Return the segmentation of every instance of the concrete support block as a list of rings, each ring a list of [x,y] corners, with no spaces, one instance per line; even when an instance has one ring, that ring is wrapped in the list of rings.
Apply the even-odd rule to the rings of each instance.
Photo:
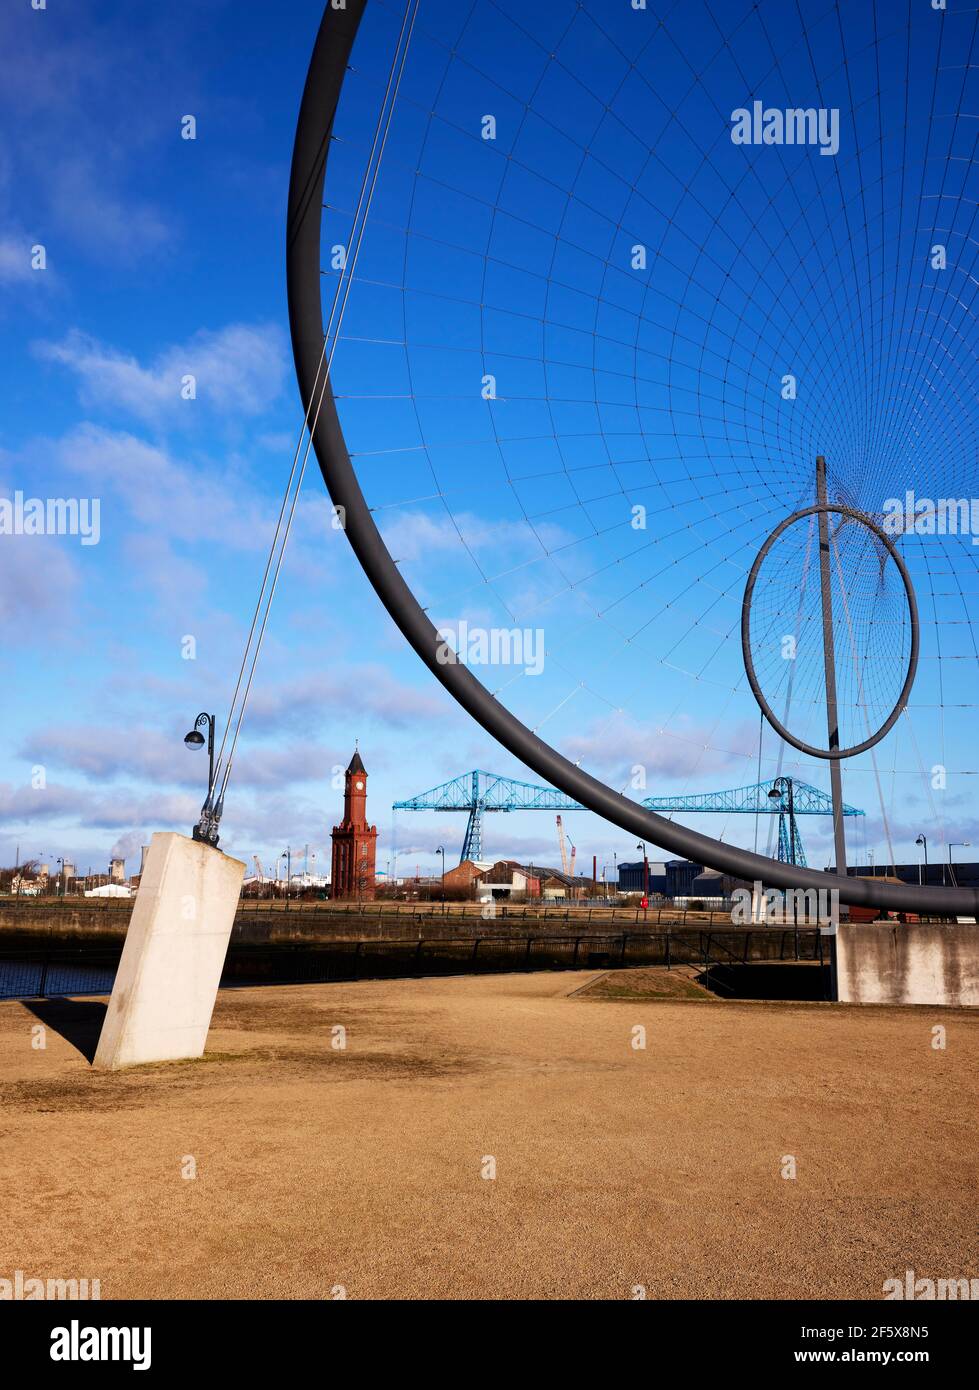
[[[979,928],[974,924],[840,924],[836,939],[839,1001],[869,1004],[908,1004],[971,1007],[979,1005]]]
[[[203,1053],[246,866],[211,847],[175,833],[155,833],[151,841],[94,1062],[96,1068],[113,1069],[141,1063],[200,1057]]]

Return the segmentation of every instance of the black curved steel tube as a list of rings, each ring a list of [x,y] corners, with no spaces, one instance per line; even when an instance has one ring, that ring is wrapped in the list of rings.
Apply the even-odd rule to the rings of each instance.
[[[934,888],[836,876],[783,863],[718,841],[670,821],[634,803],[571,763],[529,730],[483,686],[466,666],[437,659],[442,640],[403,578],[382,539],[361,490],[344,440],[331,388],[328,382],[312,441],[333,504],[344,509],[346,535],[377,594],[418,655],[459,704],[496,739],[535,773],[603,818],[637,836],[718,871],[776,888],[838,889],[841,903],[965,916],[979,914],[979,890]],[[309,410],[323,348],[320,247],[324,180],[333,122],[348,61],[367,0],[349,0],[344,10],[325,9],[312,55],[298,119],[289,190],[287,234],[287,282],[291,332],[299,389],[304,408]]]

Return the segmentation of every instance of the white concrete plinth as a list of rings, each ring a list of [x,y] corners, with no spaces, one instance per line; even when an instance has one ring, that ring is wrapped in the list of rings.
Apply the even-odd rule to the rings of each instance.
[[[94,1062],[96,1068],[113,1069],[141,1063],[201,1057],[203,1053],[241,889],[245,865],[213,848],[176,833],[155,833],[151,841]]]
[[[979,1007],[979,926],[967,923],[952,924],[915,923],[904,925],[883,922],[871,924],[841,924],[837,934],[838,998],[843,1003],[884,1004]]]

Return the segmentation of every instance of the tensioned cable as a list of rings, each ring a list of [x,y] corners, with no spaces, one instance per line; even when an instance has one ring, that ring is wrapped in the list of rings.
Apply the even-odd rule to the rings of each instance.
[[[579,245],[578,250],[587,255],[593,256],[595,253],[588,250],[584,247],[580,246]],[[520,160],[512,156],[508,156],[508,159],[512,159],[514,166],[518,168]],[[420,170],[416,169],[415,174],[416,178],[427,177]],[[565,132],[564,138],[569,140],[573,143],[575,143],[573,137],[569,134]],[[560,283],[552,276],[547,276],[549,282]],[[706,259],[710,260],[711,258],[708,252],[705,251],[704,254]],[[484,255],[483,259],[493,259]],[[676,334],[674,329],[674,341],[676,341]],[[590,17],[593,23],[595,22],[593,16]],[[512,219],[515,215],[511,212],[510,215]],[[705,159],[709,159],[709,156],[707,156],[705,151]],[[666,263],[669,264],[668,258],[666,258]],[[641,376],[637,376],[636,379],[641,379]],[[633,64],[632,71],[636,70],[635,69]],[[597,338],[601,335],[593,335]],[[492,212],[492,205],[489,206]],[[813,289],[816,288],[813,286],[809,286]],[[453,51],[453,56],[458,56],[454,53]],[[437,115],[437,113],[429,113],[432,114]],[[528,520],[533,520],[532,518],[528,518]],[[528,35],[529,38],[534,36]],[[518,218],[515,220],[523,220]],[[558,185],[555,185],[556,190]],[[467,195],[471,197],[474,195]],[[408,288],[405,285],[404,288]],[[552,55],[552,57],[556,55]],[[730,501],[729,504],[730,507]]]
[[[797,648],[800,641],[803,609],[808,583],[812,543],[817,520],[812,516],[809,521],[806,547],[800,591],[793,631],[793,635]],[[785,700],[782,715],[782,725],[788,728],[796,668],[794,658],[790,663]],[[779,738],[775,777],[782,776],[784,758],[789,745]],[[771,859],[777,831],[775,820],[769,822],[769,831],[766,850],[767,855]],[[764,725],[764,713],[759,716]]]
[[[850,324],[851,338],[842,344],[845,351],[849,349],[844,359],[844,353],[839,354],[841,360],[846,360],[849,369],[831,383],[836,388],[848,388],[852,391],[856,378],[851,369],[862,364],[865,370],[860,386],[867,386],[866,370],[874,366],[873,374],[877,390],[868,389],[868,411],[856,421],[859,432],[859,446],[860,458],[856,460],[855,477],[851,479],[836,480],[838,486],[845,486],[851,482],[855,485],[862,486],[868,476],[875,480],[882,475],[885,464],[884,450],[882,446],[875,449],[869,448],[866,436],[869,429],[872,433],[875,441],[880,445],[880,438],[893,404],[890,398],[894,393],[889,389],[881,391],[879,384],[882,374],[887,384],[895,380],[908,391],[904,403],[910,415],[917,435],[920,435],[922,410],[926,392],[931,389],[930,385],[936,365],[941,366],[943,348],[936,331],[926,324],[928,331],[923,333],[920,313],[915,311],[915,297],[920,304],[930,287],[933,297],[936,291],[935,281],[929,282],[923,269],[915,296],[915,266],[923,263],[905,247],[899,229],[896,253],[892,257],[889,248],[894,239],[886,240],[880,232],[875,231],[873,241],[871,237],[871,227],[883,226],[885,209],[889,214],[896,208],[900,213],[902,230],[907,211],[903,190],[904,186],[904,167],[908,160],[904,160],[901,165],[901,182],[902,194],[894,204],[892,188],[885,188],[884,178],[885,168],[883,145],[884,122],[882,115],[878,114],[878,130],[880,131],[880,171],[879,178],[870,155],[873,145],[873,141],[866,141],[857,147],[859,182],[859,197],[863,215],[857,211],[857,199],[853,199],[853,222],[850,221],[848,199],[844,191],[840,188],[840,200],[842,204],[847,234],[846,245],[849,250],[849,256],[837,257],[837,272],[832,278],[828,272],[834,270],[834,253],[822,264],[827,273],[822,285],[822,297],[832,303],[832,296],[838,293],[847,293],[851,285],[851,276],[846,276],[846,286],[840,281],[838,269],[845,257],[852,267],[852,279],[856,284],[857,293],[854,298]],[[772,338],[763,338],[755,331],[748,361],[748,378],[750,382],[753,368],[759,368],[763,358],[758,349],[759,342],[768,352],[776,344],[784,341],[784,331],[781,339],[777,339],[778,325],[769,318],[765,322],[765,326],[771,325]],[[878,17],[876,5],[873,9],[874,31],[873,42],[870,46],[876,61],[877,81],[872,91],[871,101],[876,100],[878,113],[881,111],[882,85],[880,78],[882,45],[885,40],[893,38],[893,34],[879,34],[877,26]],[[941,412],[932,411],[924,421],[924,427],[929,431],[928,440],[931,446],[938,447],[943,441],[951,445],[953,442],[951,434],[945,429],[945,422]],[[889,303],[892,325],[895,321],[901,302],[901,292],[903,288],[905,310],[911,309],[911,321],[917,330],[917,336],[910,333],[897,334],[893,329],[888,335],[886,329],[886,312]],[[706,277],[702,285],[696,283],[696,274],[684,270],[683,264],[678,264],[676,268],[678,276],[686,274],[686,287],[687,291],[695,289],[699,297],[709,292],[709,281]],[[907,116],[908,102],[908,83],[906,80],[903,92],[905,115],[903,121],[899,120],[897,128],[899,133],[903,131],[904,148],[906,153],[909,141],[912,137],[909,129],[910,123]],[[764,436],[766,444],[771,447],[770,440],[777,436],[779,421],[774,435],[764,435],[769,422],[763,418],[759,418],[756,402],[752,402],[754,416],[750,423],[756,434],[760,430]],[[837,32],[839,33],[844,66],[847,60],[848,45],[844,40],[840,23],[840,6],[824,6],[828,14],[835,14]],[[928,153],[931,149],[931,140],[939,144],[937,131],[932,133],[933,123],[929,121],[929,143],[925,158],[921,163],[922,171],[922,181],[919,198],[925,195],[925,170],[929,161]],[[682,467],[686,467],[688,481],[693,482],[690,456],[686,453],[686,441],[681,442],[678,437],[679,461]],[[945,672],[955,668],[943,667],[940,654],[938,669],[939,691],[940,698],[939,707],[943,714],[946,707],[946,695],[940,686]],[[456,529],[460,539],[474,561],[484,583],[486,582],[486,573],[472,549],[468,545],[457,524]],[[911,8],[910,3],[907,7],[907,42],[905,50],[906,68],[910,65],[912,35],[910,26]],[[850,74],[848,70],[845,74],[850,98],[850,107],[854,109],[861,96],[866,104],[866,95],[854,90],[849,80]],[[935,563],[926,554],[924,558],[932,584],[932,589],[936,588],[934,581],[939,572],[935,568]],[[880,207],[879,215],[874,208],[868,208],[868,204],[873,198],[873,190],[875,183],[880,187]],[[748,483],[743,470],[736,473],[739,483],[747,489],[764,487],[764,483]],[[693,668],[690,674],[696,679],[703,680],[706,667],[687,662]],[[715,464],[715,477],[718,460],[710,457],[713,443],[705,433],[703,444],[710,461]],[[548,406],[557,400],[558,393],[548,388],[541,399]],[[698,389],[697,397],[701,410],[701,419],[712,419],[708,403],[708,408],[704,410],[704,402]],[[567,582],[565,592],[570,592],[577,585],[579,589],[583,581],[581,576],[577,575]],[[597,433],[605,440],[614,441],[614,431],[607,428],[602,428],[603,420]],[[678,558],[681,564],[695,564],[693,548]],[[436,478],[436,489],[434,496],[440,498],[445,502],[448,495],[447,491]],[[965,606],[960,578],[953,565],[950,571],[953,584],[957,585]],[[410,291],[414,294],[420,293],[416,285],[409,285],[405,277],[400,288],[405,295]],[[723,463],[731,468],[732,472],[745,462],[744,456],[740,460],[734,461],[726,456]],[[451,48],[451,56],[457,61],[465,62],[465,56],[458,53],[458,42],[454,41]],[[587,514],[587,507],[582,500],[582,494],[575,488],[576,505]],[[529,521],[535,522],[539,520],[541,513],[528,506],[527,511]],[[496,306],[489,300],[486,307],[490,308],[497,307],[513,313],[513,306],[504,302]],[[558,441],[559,453],[561,441],[571,437],[566,430],[555,429],[554,434],[560,437]],[[408,341],[408,334],[403,334],[405,351],[410,347],[420,347],[425,345],[415,340],[413,344]],[[821,56],[816,54],[816,61],[810,50],[810,65],[815,75]],[[717,418],[729,442],[728,421],[723,416]],[[416,180],[422,180],[428,176],[418,166],[422,161],[417,160],[415,174]],[[964,459],[966,442],[960,434],[956,445]],[[688,627],[683,635],[674,642],[674,648],[685,642],[692,627]],[[936,22],[941,24],[938,46],[941,47],[945,21],[943,14]],[[724,365],[725,373],[731,368],[731,359],[721,354],[719,359]],[[963,400],[954,389],[953,384],[951,394],[953,399],[962,410]],[[804,420],[802,430],[807,437],[812,431],[812,421]],[[709,384],[710,372],[700,374],[700,388]],[[975,641],[971,623],[966,609],[965,622],[968,628],[968,635]],[[677,345],[682,339],[682,333],[674,326],[673,344]],[[682,505],[682,497],[678,501],[668,498],[668,505],[672,508],[677,508]],[[935,89],[933,85],[931,93],[931,115],[935,114]],[[609,604],[603,602],[600,617],[607,618]],[[548,354],[545,366],[556,365],[554,354]],[[670,15],[660,17],[659,23],[661,30],[669,21]],[[594,399],[596,405],[602,403],[605,398],[596,390]],[[422,432],[423,443],[420,447],[423,452],[427,452],[427,442],[424,429]],[[565,462],[563,470],[564,476],[569,474],[575,470]],[[708,329],[705,329],[703,339],[700,345],[702,349],[706,349]],[[552,594],[537,603],[554,602],[556,595]],[[552,58],[560,46],[560,40],[552,44]],[[460,189],[457,192],[476,201],[475,196]],[[771,249],[771,242],[766,238],[762,244],[766,251]],[[681,102],[677,101],[670,104],[674,115]],[[751,87],[757,90],[757,82],[750,84],[746,80],[745,85],[746,91]],[[885,10],[883,16],[886,28],[891,16]],[[698,251],[706,254],[706,236]],[[549,283],[558,283],[558,276],[547,276]],[[571,238],[562,235],[562,240],[565,245],[571,245]],[[809,271],[804,259],[800,268],[804,274]],[[488,248],[484,261],[490,259],[493,248]],[[705,489],[695,484],[702,500]],[[628,490],[630,496],[635,494],[635,486],[630,484]],[[778,59],[774,52],[775,45],[769,39],[777,67]],[[671,669],[681,670],[683,667],[670,662]],[[419,391],[416,398],[420,400],[425,399],[425,393]],[[700,624],[702,615],[698,613],[693,623]],[[778,210],[772,205],[771,210],[773,216],[779,216]],[[904,32],[899,20],[896,32],[900,34]],[[576,144],[573,135],[566,134],[565,138]],[[557,476],[561,476],[562,470],[559,465],[554,471]],[[499,594],[500,601],[507,604],[507,596]],[[751,228],[753,234],[761,230],[757,224]],[[597,343],[602,335],[594,333],[593,341]],[[518,167],[519,161],[515,156],[512,161],[513,167]],[[907,380],[910,373],[917,373],[908,385]],[[678,433],[685,428],[681,423],[675,426]],[[637,383],[641,378],[642,372],[634,373]],[[726,44],[733,37],[729,34],[723,37]],[[587,255],[587,250],[580,246],[576,250]],[[938,614],[936,605],[936,622],[944,621]],[[945,660],[962,659],[951,654]],[[521,94],[515,94],[514,99],[518,101],[522,100]],[[506,573],[506,568],[501,566],[497,573]],[[509,208],[508,214],[513,220],[513,209]],[[603,370],[606,377],[610,374],[606,366]],[[662,453],[657,453],[657,462],[662,459]],[[425,235],[415,230],[411,235]],[[558,662],[558,670],[564,670],[563,665]],[[677,737],[673,731],[669,730],[670,737]],[[432,112],[436,120],[444,119]],[[657,571],[657,576],[647,576],[647,580],[657,577],[660,571]],[[841,328],[846,332],[847,325],[842,323]],[[843,466],[854,460],[843,460]],[[381,505],[395,506],[399,504],[383,503]],[[857,261],[858,257],[861,269],[857,271]],[[700,264],[706,259],[702,253]],[[862,774],[865,769],[854,769]],[[953,158],[950,145],[949,158]],[[507,18],[512,21],[513,16],[508,14]],[[500,9],[495,3],[491,8]],[[944,190],[945,184],[944,178],[941,184]],[[915,219],[909,219],[913,227]],[[704,323],[709,323],[711,319],[704,319]],[[641,590],[645,585],[640,585],[636,587]],[[866,164],[861,163],[862,158],[866,159]],[[677,559],[673,559],[672,564],[678,563]],[[739,373],[745,387],[743,375]],[[805,35],[805,25],[803,21],[803,32]],[[445,399],[449,399],[449,393],[446,393]],[[722,380],[727,384],[726,375]],[[458,437],[452,442],[459,443]],[[942,150],[937,150],[940,158]],[[421,293],[431,293],[422,289]],[[621,491],[626,492],[624,484]],[[595,17],[590,16],[594,24]],[[606,257],[606,269],[609,264]],[[588,496],[588,502],[594,500]],[[886,350],[881,352],[886,343]],[[512,353],[516,358],[519,353]],[[759,6],[753,8],[758,12]],[[686,617],[690,616],[689,608]],[[514,85],[508,81],[506,85]],[[535,271],[527,271],[528,275]],[[652,486],[660,486],[658,482]],[[705,540],[704,546],[710,542]],[[737,285],[739,292],[742,287]],[[882,356],[883,364],[879,363]],[[829,448],[826,452],[833,453]],[[685,292],[682,298],[687,298]],[[966,313],[971,315],[966,307]],[[793,434],[796,428],[793,424]],[[864,471],[861,475],[861,465]],[[902,323],[906,322],[902,316]],[[494,355],[500,355],[497,351]],[[760,471],[756,468],[756,474]]]
[[[828,529],[833,551],[849,640],[851,661],[853,665],[859,698],[858,703],[863,713],[866,737],[871,737],[872,733],[868,702],[863,697],[863,678],[860,670],[857,650],[842,563],[837,542],[838,527],[834,528],[830,525]],[[894,860],[894,854],[889,822],[879,772],[875,746],[869,750],[871,759],[885,837],[890,858]]]
[[[238,740],[281,569],[318,420],[325,395],[364,232],[367,223],[407,57],[420,0],[407,0],[399,36],[392,58],[388,81],[379,111],[371,150],[363,175],[345,266],[349,273],[338,281],[324,334],[324,341],[310,398],[298,440],[243,657],[206,805],[220,818]],[[237,715],[235,709],[260,613],[261,619]],[[232,722],[235,726],[222,777],[221,763]],[[212,796],[220,778],[220,793],[215,804]],[[301,450],[303,460],[296,470]],[[314,399],[316,407],[310,421]]]
[[[732,501],[729,487],[726,491],[727,503],[726,511],[729,515],[732,507]],[[570,697],[565,697],[565,699],[559,702],[554,708],[553,713],[558,709],[564,704],[567,703],[567,699]],[[554,283],[554,278],[552,274],[549,274],[547,278],[549,284]],[[471,557],[477,565],[477,568],[479,568],[478,562],[473,554],[471,550],[469,552]],[[552,395],[545,398],[549,404],[556,398]],[[410,398],[416,401],[419,398],[417,393],[412,393]],[[607,617],[608,612],[608,608],[606,605],[601,616]],[[554,649],[552,644],[549,654],[553,660],[554,654]],[[594,253],[585,251],[585,248],[579,247],[579,250],[581,250],[586,254],[593,255]],[[554,550],[551,550],[547,552],[553,560]],[[636,636],[638,632],[633,632],[627,640],[631,640],[631,638]],[[649,626],[653,620],[651,619],[646,621],[648,622],[643,626]],[[648,576],[644,583],[648,583],[653,576]],[[422,176],[419,171],[416,170],[416,178]],[[484,256],[484,264],[490,259],[488,256]],[[441,490],[438,495],[444,497],[444,490]],[[487,578],[484,573],[483,578],[483,582],[488,582]],[[601,404],[600,399],[596,397],[596,404]],[[450,512],[450,518],[455,525],[455,521]],[[465,541],[460,534],[460,539],[465,546]],[[676,333],[674,329],[674,343],[676,340]],[[527,518],[532,522],[537,518]],[[669,354],[666,354],[667,360],[669,359]],[[408,365],[410,375],[410,362]],[[637,380],[640,378],[636,375],[635,379]],[[568,470],[566,466],[565,471],[568,474]],[[540,728],[540,723],[538,723],[537,728]],[[608,432],[603,431],[603,435]],[[467,545],[466,547],[467,551],[469,548]],[[407,288],[406,284],[403,288]],[[456,527],[457,531],[458,534],[458,527]],[[569,588],[574,586],[569,585]],[[557,438],[556,434],[554,438]],[[636,630],[641,631],[642,629]],[[407,346],[407,342],[405,345]],[[553,363],[550,365],[554,365]],[[553,260],[552,263],[553,266]]]
[[[879,95],[879,93],[876,94]]]

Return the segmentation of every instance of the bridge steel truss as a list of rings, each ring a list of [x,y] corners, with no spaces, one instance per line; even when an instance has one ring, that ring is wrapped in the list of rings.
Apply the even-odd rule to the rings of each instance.
[[[488,812],[585,810],[589,808],[554,788],[476,769],[410,798],[393,803],[393,810],[452,812],[469,814],[459,862],[482,859],[482,817]],[[662,813],[713,813],[779,816],[778,861],[806,867],[806,857],[797,827],[790,827],[787,807],[782,799],[773,805],[770,781],[734,789],[688,795],[648,797],[639,804]],[[832,797],[805,782],[793,780],[793,815],[834,815]],[[843,815],[850,817],[863,816],[864,811],[844,803]]]

